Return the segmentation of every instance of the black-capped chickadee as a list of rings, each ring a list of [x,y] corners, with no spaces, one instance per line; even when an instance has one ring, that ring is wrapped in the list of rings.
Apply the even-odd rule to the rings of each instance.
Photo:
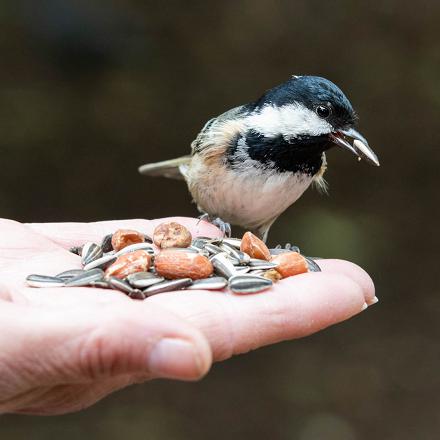
[[[325,188],[323,176],[326,169],[326,158],[325,151],[335,145],[348,150],[372,164],[378,166],[379,161],[363,136],[354,129],[357,117],[350,102],[337,86],[324,78],[313,76],[292,76],[288,81],[267,91],[258,100],[235,108],[208,121],[191,145],[192,154],[175,159],[141,166],[139,170],[142,174],[184,179],[200,212],[205,214],[225,231],[230,232],[229,223],[240,225],[265,240],[270,227],[281,213],[298,199],[312,182]]]

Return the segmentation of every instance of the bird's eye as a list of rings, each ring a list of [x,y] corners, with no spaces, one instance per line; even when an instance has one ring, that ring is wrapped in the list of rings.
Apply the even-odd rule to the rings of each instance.
[[[318,116],[325,119],[329,117],[331,113],[331,109],[328,106],[324,105],[320,105],[316,107],[316,112]]]

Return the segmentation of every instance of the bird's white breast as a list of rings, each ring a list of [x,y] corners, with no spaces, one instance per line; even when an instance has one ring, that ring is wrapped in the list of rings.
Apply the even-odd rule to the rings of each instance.
[[[191,166],[187,178],[190,190],[199,207],[199,209],[213,216],[217,216],[227,222],[240,225],[249,229],[255,229],[270,223],[277,217],[289,206],[297,200],[312,182],[312,177],[304,174],[287,172],[281,173],[274,170],[263,168],[259,162],[248,159],[237,169],[223,167],[217,168],[207,168],[204,161],[196,154],[192,160]]]

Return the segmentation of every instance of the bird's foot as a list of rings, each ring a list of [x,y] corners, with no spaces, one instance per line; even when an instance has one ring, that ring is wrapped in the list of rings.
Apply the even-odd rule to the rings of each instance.
[[[209,214],[205,213],[200,216],[199,217],[199,221],[203,221],[202,220],[210,222],[210,223],[219,228],[223,235],[229,238],[231,237],[231,226],[229,223],[225,222],[220,218],[218,217],[212,218]]]
[[[298,246],[292,245],[291,243],[287,243],[283,246],[279,244],[273,249],[278,250],[279,250],[279,254],[280,253],[287,251],[296,252],[300,253],[300,250]]]

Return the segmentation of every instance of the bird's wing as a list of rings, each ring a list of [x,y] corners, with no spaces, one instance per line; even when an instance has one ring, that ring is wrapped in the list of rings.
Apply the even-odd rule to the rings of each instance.
[[[223,138],[229,138],[237,131],[240,126],[239,122],[246,113],[245,106],[238,106],[216,117],[211,119],[207,122],[191,145],[192,150],[192,154],[199,153],[208,148],[214,146],[224,143]]]
[[[240,118],[245,114],[244,105],[230,110],[215,118],[213,118],[207,122],[195,140],[191,143],[192,154],[203,152],[205,157],[212,156],[223,153],[228,144],[228,141],[234,137],[238,132],[240,128]],[[150,176],[159,176],[181,180],[185,179],[189,165],[191,161],[191,155],[187,155],[176,159],[142,165],[139,169],[139,173]]]

